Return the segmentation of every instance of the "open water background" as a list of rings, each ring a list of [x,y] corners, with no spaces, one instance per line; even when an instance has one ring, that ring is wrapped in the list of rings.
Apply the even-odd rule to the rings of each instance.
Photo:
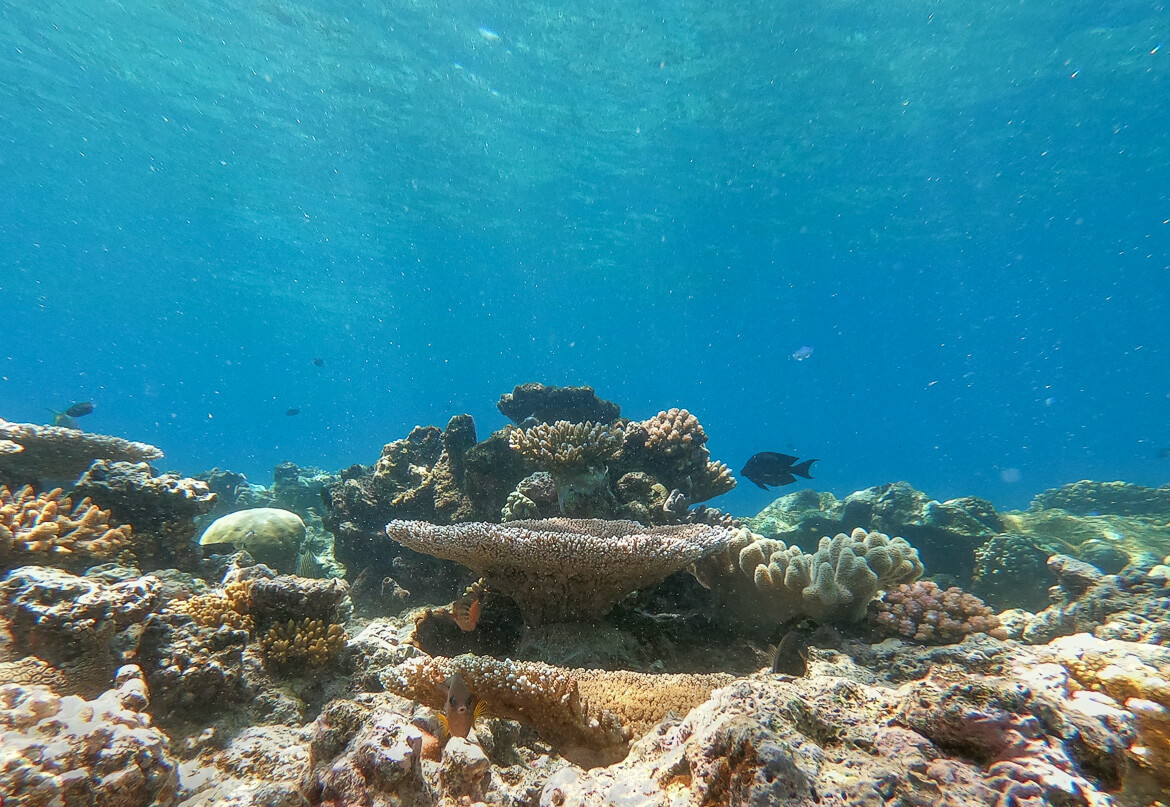
[[[334,469],[377,459],[381,444],[464,411],[475,416],[481,437],[505,422],[493,404],[517,383],[590,384],[639,420],[671,406],[689,407],[707,428],[713,456],[737,468],[761,449],[818,457],[815,487],[840,493],[902,478],[938,498],[971,494],[1016,507],[1044,488],[1086,477],[1165,484],[1170,469],[1170,329],[1170,19],[1162,2],[925,2],[591,2],[81,1],[0,1],[0,417],[46,422],[49,408],[92,398],[99,408],[82,426],[160,445],[171,469],[235,468],[264,483],[279,460]],[[774,497],[746,482],[714,504],[750,514]],[[805,362],[790,357],[803,344],[815,347]]]

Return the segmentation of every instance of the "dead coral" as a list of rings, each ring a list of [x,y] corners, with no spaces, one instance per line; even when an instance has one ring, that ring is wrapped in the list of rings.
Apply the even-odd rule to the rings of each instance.
[[[95,434],[61,427],[9,422],[0,418],[0,445],[5,446],[0,452],[0,478],[22,483],[49,479],[73,481],[97,459],[119,460],[132,462],[153,461],[163,457],[163,452],[157,447],[112,436]]]
[[[574,423],[562,420],[551,424],[539,424],[531,428],[512,430],[509,435],[509,443],[513,450],[554,474],[595,464],[603,464],[612,459],[623,442],[624,434],[620,429],[606,424],[592,422]]]
[[[387,689],[436,709],[444,708],[446,683],[457,670],[474,696],[485,703],[491,716],[518,720],[532,726],[567,759],[584,767],[611,764],[625,757],[631,737],[652,727],[669,713],[684,714],[708,698],[712,690],[733,680],[731,675],[652,675],[627,672],[560,668],[537,662],[512,662],[464,654],[454,659],[424,657],[411,659],[383,673],[380,680]]]
[[[280,665],[304,662],[311,666],[322,666],[336,659],[345,648],[347,639],[344,626],[337,624],[326,624],[321,620],[306,618],[299,621],[289,619],[288,623],[276,624],[259,638],[259,644],[267,660]]]
[[[722,550],[733,535],[726,529],[701,524],[649,527],[631,521],[561,518],[493,524],[480,522],[443,526],[414,521],[391,521],[386,528],[388,536],[414,550],[458,562],[476,571],[491,589],[514,598],[530,624],[595,619],[607,613],[621,598],[642,587],[655,584],[708,554]]]
[[[115,558],[131,543],[131,528],[127,525],[116,527],[110,524],[110,512],[97,507],[87,497],[74,506],[72,499],[59,488],[37,495],[31,486],[26,485],[14,492],[0,485],[0,570],[27,564],[38,564],[79,570]]]

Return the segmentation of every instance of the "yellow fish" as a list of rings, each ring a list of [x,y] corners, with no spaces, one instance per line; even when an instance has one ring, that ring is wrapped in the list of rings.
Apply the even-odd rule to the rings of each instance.
[[[474,697],[464,682],[460,673],[457,671],[452,674],[446,685],[447,692],[444,710],[438,717],[448,735],[466,738],[477,720],[485,709],[485,704]]]

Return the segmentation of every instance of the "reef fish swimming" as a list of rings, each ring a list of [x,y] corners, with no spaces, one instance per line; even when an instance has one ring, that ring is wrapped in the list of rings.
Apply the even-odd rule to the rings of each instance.
[[[51,425],[75,429],[79,427],[75,419],[94,413],[95,406],[91,401],[73,403],[65,410],[60,412],[50,409],[55,416]]]
[[[484,703],[477,701],[464,682],[460,673],[456,671],[451,676],[446,685],[447,692],[443,714],[439,715],[439,719],[449,736],[466,738],[484,709]]]
[[[762,489],[769,490],[769,485],[782,486],[794,483],[798,476],[807,479],[812,479],[810,472],[811,466],[818,459],[809,459],[798,463],[797,457],[774,452],[761,452],[750,457],[740,473]]]

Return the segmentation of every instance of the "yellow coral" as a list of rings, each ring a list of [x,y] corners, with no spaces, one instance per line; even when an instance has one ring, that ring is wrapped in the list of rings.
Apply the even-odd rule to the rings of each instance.
[[[303,660],[313,666],[320,666],[336,658],[346,646],[347,637],[343,626],[339,624],[326,624],[321,620],[305,618],[299,622],[291,619],[286,623],[277,623],[259,638],[259,642],[267,660],[277,664],[286,664]]]
[[[131,529],[129,525],[114,527],[109,522],[110,512],[99,508],[87,497],[75,506],[70,498],[59,488],[37,495],[31,486],[27,485],[14,492],[0,485],[0,569],[27,563],[37,563],[55,566],[82,567],[117,557],[130,543]]]
[[[512,449],[549,471],[572,468],[609,460],[621,446],[624,438],[622,431],[606,424],[589,422],[581,423],[572,423],[568,421],[558,421],[552,424],[539,424],[531,428],[512,430],[509,435],[509,443]]]
[[[169,604],[172,610],[190,615],[198,625],[215,628],[225,625],[237,630],[252,631],[254,624],[249,609],[251,590],[251,581],[246,580],[229,583],[221,592],[195,596],[183,601],[176,601]]]

